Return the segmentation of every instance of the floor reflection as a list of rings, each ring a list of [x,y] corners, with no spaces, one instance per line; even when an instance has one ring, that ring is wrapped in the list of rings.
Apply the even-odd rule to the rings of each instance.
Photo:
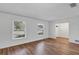
[[[35,49],[35,53],[33,54],[38,55],[44,55],[46,53],[45,50],[45,43],[44,42],[40,42],[39,45],[38,43]]]
[[[26,48],[22,49],[17,50],[19,49],[17,49],[12,55],[27,55],[28,53],[28,49],[24,49]]]

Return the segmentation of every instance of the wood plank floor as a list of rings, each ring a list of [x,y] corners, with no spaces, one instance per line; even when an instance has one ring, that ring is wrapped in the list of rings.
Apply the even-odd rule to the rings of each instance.
[[[79,45],[78,44],[74,44],[69,42],[68,39],[62,38],[57,38],[55,39],[49,38],[47,39],[46,39],[34,42],[24,44],[11,47],[2,49],[0,49],[0,55],[79,55]]]

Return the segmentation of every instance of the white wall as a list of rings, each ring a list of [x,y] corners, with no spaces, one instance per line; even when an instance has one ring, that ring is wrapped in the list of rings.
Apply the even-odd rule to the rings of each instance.
[[[74,17],[62,19],[63,20],[56,20],[49,23],[50,25],[50,37],[55,37],[55,24],[60,23],[70,22],[69,23],[69,34],[70,42],[77,43],[79,44],[79,42],[75,42],[75,40],[79,40],[79,16],[74,16]]]
[[[13,15],[2,13],[0,13],[0,48],[2,48],[16,45],[25,43],[38,40],[45,38],[49,37],[48,36],[48,22],[47,21],[37,20],[24,17],[20,17],[20,16]],[[27,35],[25,39],[21,39],[13,40],[12,37],[12,20],[24,20],[26,23],[26,33]],[[46,33],[42,36],[38,36],[37,33],[38,32],[37,28],[37,24],[38,24],[41,23],[45,25],[45,32],[43,33]]]

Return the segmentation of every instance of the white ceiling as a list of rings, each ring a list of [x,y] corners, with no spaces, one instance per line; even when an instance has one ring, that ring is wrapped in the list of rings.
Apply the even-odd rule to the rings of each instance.
[[[73,8],[72,9],[69,5],[69,3],[22,3],[24,4],[20,3],[15,3],[17,4],[13,3],[10,4],[10,3],[7,4],[3,3],[5,4],[0,4],[0,11],[8,12],[17,14],[22,15],[29,17],[40,19],[45,20],[50,20],[48,21],[52,20],[61,19],[68,17],[71,17],[77,15],[79,15],[79,4],[77,4],[77,6]]]

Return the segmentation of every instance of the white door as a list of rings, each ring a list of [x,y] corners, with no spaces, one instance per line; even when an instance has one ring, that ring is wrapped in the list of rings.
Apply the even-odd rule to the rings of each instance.
[[[59,23],[55,25],[55,29],[56,37],[68,37],[69,33],[69,23]]]

